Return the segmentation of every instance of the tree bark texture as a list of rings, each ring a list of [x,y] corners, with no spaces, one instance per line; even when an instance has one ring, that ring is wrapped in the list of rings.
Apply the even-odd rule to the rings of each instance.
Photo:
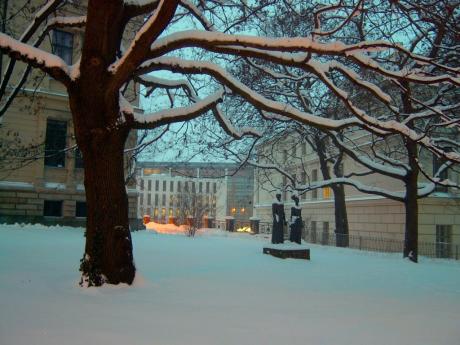
[[[132,246],[128,215],[128,200],[124,180],[123,154],[126,135],[123,131],[114,131],[93,136],[91,142],[85,144],[82,149],[85,168],[85,185],[87,208],[87,220],[85,253],[81,261],[82,280],[83,284],[99,286],[105,283],[115,284],[122,283],[132,284],[135,274]]]
[[[336,247],[349,247],[349,230],[347,212],[346,204],[344,186],[342,185],[336,184],[331,186],[334,196],[335,217],[336,231],[335,229],[336,237]]]
[[[349,231],[345,195],[344,186],[337,184],[330,185],[334,195],[335,230],[336,238],[336,247],[348,247],[349,243]],[[325,139],[315,135],[314,140],[317,149],[316,151],[319,159],[320,167],[324,180],[331,180],[331,175],[326,156]]]

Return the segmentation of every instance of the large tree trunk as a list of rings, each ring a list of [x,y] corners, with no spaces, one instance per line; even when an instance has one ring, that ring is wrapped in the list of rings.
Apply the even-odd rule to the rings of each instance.
[[[334,195],[335,230],[336,238],[336,247],[348,247],[349,243],[349,237],[348,239],[349,231],[346,204],[344,186],[337,184],[330,185]],[[330,180],[332,176],[329,170],[327,159],[327,155],[325,143],[326,138],[322,138],[318,135],[314,135],[314,142],[316,146],[316,152],[318,156],[321,170],[324,180]],[[337,169],[333,172],[337,176],[342,176],[343,173]]]
[[[123,283],[131,284],[135,275],[135,267],[133,261],[132,245],[128,217],[128,202],[124,179],[124,147],[127,136],[127,130],[116,129],[93,134],[90,139],[80,145],[82,150],[85,168],[85,186],[87,206],[87,220],[85,252],[81,262],[82,284],[99,286],[106,283],[114,284]]]

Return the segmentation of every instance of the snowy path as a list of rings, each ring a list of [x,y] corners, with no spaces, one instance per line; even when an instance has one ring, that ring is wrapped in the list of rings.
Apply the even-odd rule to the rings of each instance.
[[[382,255],[312,245],[312,261],[277,259],[261,253],[264,242],[248,235],[187,237],[143,232],[133,234],[136,262],[141,276],[133,288],[82,289],[76,286],[78,262],[83,248],[82,229],[0,226],[0,345],[53,345],[96,344],[170,345],[197,344],[203,345],[246,344],[326,345],[333,344],[458,345],[460,341],[460,263],[424,259],[418,266],[404,261],[397,255]]]

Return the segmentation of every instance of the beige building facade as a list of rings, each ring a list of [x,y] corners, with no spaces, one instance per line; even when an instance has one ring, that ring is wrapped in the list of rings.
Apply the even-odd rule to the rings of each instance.
[[[350,235],[370,238],[400,241],[404,240],[405,210],[403,203],[380,196],[363,193],[350,186],[345,186],[346,203]],[[460,246],[460,194],[453,188],[439,188],[428,197],[419,199],[419,245],[445,243],[452,246],[453,251]],[[317,155],[309,144],[295,137],[289,136],[276,142],[266,142],[258,148],[261,157],[264,157],[263,150],[275,156],[276,163],[293,177],[299,185],[308,185],[308,183],[323,180]],[[272,212],[271,207],[276,193],[281,191],[287,219],[290,215],[290,209],[294,205],[291,199],[292,188],[286,186],[291,184],[280,172],[264,168],[255,168],[254,213],[269,228],[272,221]],[[300,204],[306,231],[314,231],[318,238],[332,238],[335,228],[334,205],[333,192],[328,186],[300,194]],[[377,174],[372,174],[367,176],[354,177],[364,184],[394,192],[403,192],[402,182]],[[342,163],[344,173],[363,171],[362,167],[346,156]],[[455,172],[449,171],[449,179],[459,184],[460,178]],[[431,166],[433,162],[431,156],[424,155],[426,166]],[[266,163],[263,158],[259,158],[259,164]],[[427,181],[420,180],[421,185]]]
[[[75,141],[73,123],[65,88],[52,78],[34,70],[1,120],[0,137],[0,222],[9,222],[84,225],[86,220],[86,209],[84,185],[83,181],[84,173],[83,161]],[[84,33],[78,29],[55,30],[50,33],[50,40],[45,40],[41,47],[53,52],[70,64],[77,62]],[[5,31],[9,33],[19,32],[26,27],[28,18],[25,14],[13,15],[21,6],[21,1],[8,1],[6,7],[6,18],[13,18],[6,23]],[[127,187],[130,210],[129,218],[136,221],[137,194],[135,183],[131,182]],[[19,61],[7,88],[7,94],[12,92],[26,66]],[[130,147],[136,144],[136,134],[133,130],[128,141]],[[2,74],[6,69],[9,62],[8,57],[2,56]],[[74,10],[77,15],[80,7],[82,2],[76,2]],[[137,107],[138,101],[134,100],[133,105]]]

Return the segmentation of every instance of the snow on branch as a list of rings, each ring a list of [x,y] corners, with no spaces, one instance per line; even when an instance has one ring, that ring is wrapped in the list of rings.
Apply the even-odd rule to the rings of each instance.
[[[35,14],[33,19],[30,24],[24,32],[18,41],[25,43],[33,36],[40,26],[52,12],[54,12],[63,1],[64,0],[50,0]]]
[[[155,128],[161,125],[188,120],[198,117],[203,114],[212,109],[219,103],[221,102],[225,91],[221,88],[220,90],[205,98],[191,105],[172,109],[167,109],[149,114],[137,114],[124,107],[126,109],[125,114],[127,121],[131,123],[132,128],[143,129]]]
[[[326,130],[339,129],[351,126],[362,126],[362,121],[353,118],[340,120],[327,119],[323,117],[300,111],[291,105],[271,100],[261,95],[237,80],[219,66],[208,62],[204,62],[180,59],[172,58],[159,58],[148,61],[140,66],[139,72],[146,73],[149,71],[161,70],[180,71],[185,74],[207,74],[213,77],[237,94],[241,96],[257,108],[270,112],[276,113],[301,122],[307,124]]]
[[[31,65],[31,66],[39,68],[50,75],[54,78],[66,84],[70,83],[71,77],[71,67],[66,64],[60,57],[16,40],[5,34],[0,33],[0,50],[14,59],[20,60]]]
[[[145,86],[150,87],[153,89],[157,88],[170,89],[183,89],[187,96],[193,101],[197,101],[198,99],[195,91],[193,87],[189,81],[185,79],[168,79],[154,76],[150,75],[143,75],[135,78],[135,80]]]
[[[213,113],[216,119],[227,134],[231,136],[236,139],[240,139],[246,136],[261,137],[263,134],[251,128],[243,128],[240,130],[236,129],[227,117],[223,114],[220,108],[217,106],[213,109]]]
[[[112,86],[115,89],[119,89],[130,77],[137,67],[146,58],[151,43],[156,40],[168,25],[175,12],[179,2],[178,0],[160,0],[158,6],[152,16],[145,22],[132,41],[130,45],[121,58],[109,67],[109,71],[114,74],[114,82]]]
[[[213,31],[214,27],[212,23],[208,20],[198,8],[198,7],[194,5],[191,1],[187,0],[181,0],[180,2],[180,6],[186,9],[192,16],[198,20],[205,29],[209,31]]]

